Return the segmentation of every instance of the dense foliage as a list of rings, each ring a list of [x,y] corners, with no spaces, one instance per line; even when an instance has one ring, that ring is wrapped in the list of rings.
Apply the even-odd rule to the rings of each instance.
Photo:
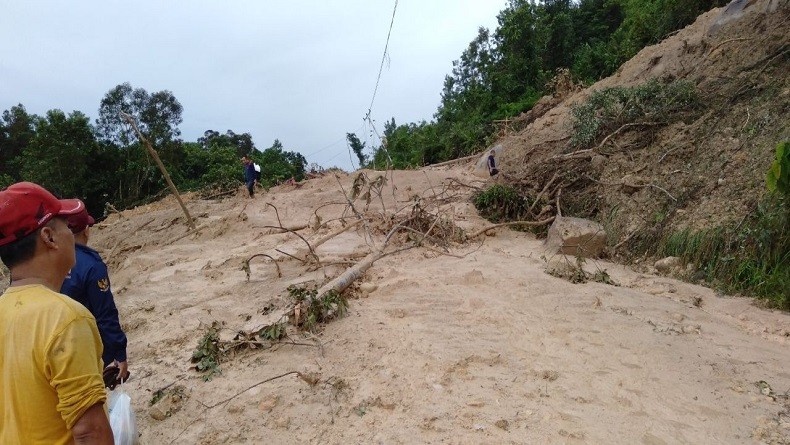
[[[19,181],[31,181],[41,184],[59,196],[82,198],[94,216],[102,217],[107,203],[120,210],[156,198],[166,191],[166,184],[160,171],[138,140],[132,127],[121,116],[121,111],[133,117],[140,131],[154,146],[176,185],[182,190],[193,190],[207,187],[234,188],[242,182],[243,173],[240,157],[246,154],[262,167],[261,185],[268,187],[290,178],[302,180],[308,162],[300,153],[286,150],[278,139],[272,146],[262,151],[257,149],[249,133],[238,134],[230,130],[223,134],[209,129],[195,142],[181,141],[178,126],[182,121],[182,106],[170,91],[162,91],[149,94],[146,90],[124,83],[108,91],[100,103],[99,116],[94,126],[80,110],[68,114],[54,108],[42,116],[30,115],[21,104],[4,111],[0,123],[0,188]]]
[[[406,168],[444,161],[477,152],[491,140],[494,129],[493,121],[516,116],[530,109],[541,96],[550,92],[547,84],[560,69],[568,69],[575,80],[590,83],[611,74],[622,64],[647,45],[658,42],[676,30],[688,25],[702,12],[726,4],[726,0],[549,0],[539,2],[524,0],[511,0],[498,17],[498,26],[493,32],[481,27],[477,36],[453,65],[452,73],[445,78],[440,104],[432,121],[397,125],[391,120],[385,127],[383,144],[377,148],[372,158],[372,165],[379,168],[391,165],[397,168]]]

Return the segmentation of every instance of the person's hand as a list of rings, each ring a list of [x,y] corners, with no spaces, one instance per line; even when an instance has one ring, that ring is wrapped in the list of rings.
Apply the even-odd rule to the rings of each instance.
[[[121,383],[125,382],[128,378],[129,377],[128,366],[128,361],[125,361],[121,362],[115,361],[115,363],[119,369],[118,377],[118,381]]]
[[[124,382],[129,379],[128,365],[127,361],[119,362],[116,360],[104,369],[103,375],[105,386],[112,390],[120,383]]]

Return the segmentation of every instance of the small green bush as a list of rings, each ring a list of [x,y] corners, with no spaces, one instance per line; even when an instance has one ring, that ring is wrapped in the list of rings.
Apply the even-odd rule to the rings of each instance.
[[[667,122],[674,119],[677,112],[690,108],[699,102],[694,85],[688,81],[676,81],[665,84],[653,79],[643,84],[633,87],[612,87],[593,92],[585,102],[572,108],[572,120],[573,130],[570,144],[574,148],[586,147],[594,143],[597,138],[603,134],[610,133],[626,124],[640,122],[646,123]]]
[[[488,220],[496,223],[521,220],[528,216],[529,202],[515,188],[505,185],[495,184],[485,190],[477,193],[473,197],[473,204],[481,215]]]

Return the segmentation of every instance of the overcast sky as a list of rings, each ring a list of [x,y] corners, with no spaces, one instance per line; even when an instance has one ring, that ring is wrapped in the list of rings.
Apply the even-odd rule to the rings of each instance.
[[[302,152],[311,163],[351,168],[344,133],[355,132],[370,146],[379,142],[362,123],[372,97],[392,15],[394,0],[282,1],[257,0],[241,1],[35,1],[0,0],[0,111],[22,102],[29,113],[42,114],[52,108],[83,111],[95,122],[100,101],[108,90],[125,81],[151,92],[169,89],[183,106],[182,139],[193,142],[208,129],[251,133],[258,148],[265,149],[278,137],[287,150]],[[496,14],[505,7],[506,0],[399,0],[387,57],[372,112],[377,129],[382,132],[384,122],[393,116],[398,124],[431,119],[439,103],[443,79],[481,26],[496,29]]]

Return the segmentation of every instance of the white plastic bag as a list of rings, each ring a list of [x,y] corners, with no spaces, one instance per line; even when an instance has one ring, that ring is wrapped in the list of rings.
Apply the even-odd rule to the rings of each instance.
[[[108,397],[109,419],[114,438],[115,445],[136,445],[138,436],[136,428],[136,421],[134,413],[132,409],[130,396],[120,386],[110,392]]]

